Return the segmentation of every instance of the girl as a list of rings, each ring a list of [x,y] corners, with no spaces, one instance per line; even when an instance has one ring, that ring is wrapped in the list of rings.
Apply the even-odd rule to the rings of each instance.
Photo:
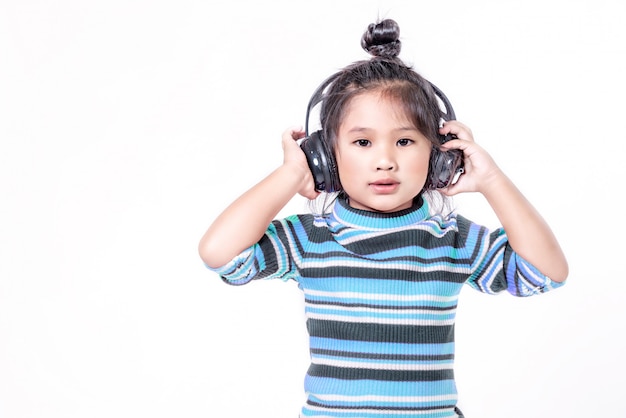
[[[207,230],[198,247],[203,262],[227,282],[238,286],[259,278],[293,279],[303,289],[312,363],[304,380],[307,400],[301,411],[301,417],[461,417],[453,375],[455,310],[463,283],[489,295],[505,290],[516,296],[536,295],[561,285],[568,273],[567,262],[553,233],[539,214],[475,140],[469,128],[452,119],[440,126],[441,112],[435,88],[399,59],[399,28],[392,19],[369,25],[361,44],[374,57],[356,62],[335,74],[324,87],[320,116],[322,128],[314,139],[327,148],[331,173],[336,164],[336,186],[319,185],[298,142],[306,133],[294,127],[283,133],[284,163],[228,207]],[[446,197],[463,192],[480,192],[493,209],[503,227],[491,232],[458,214],[444,210]],[[329,197],[314,187],[335,190],[333,206],[319,214],[296,215],[274,221],[279,211],[298,193],[311,200]],[[463,153],[464,173],[456,182],[438,190],[433,157],[452,150]]]

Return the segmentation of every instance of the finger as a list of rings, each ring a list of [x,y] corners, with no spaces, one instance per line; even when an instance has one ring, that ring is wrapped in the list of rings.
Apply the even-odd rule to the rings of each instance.
[[[453,135],[459,139],[473,141],[473,135],[470,128],[455,119],[450,121],[446,121],[440,129],[440,134],[445,135],[449,134]]]
[[[313,190],[310,191],[303,194],[303,196],[309,200],[315,200],[321,193],[317,191]]]
[[[289,127],[285,132],[284,130],[283,136],[284,138],[288,138],[293,140],[297,140],[303,138],[305,135],[305,133],[301,126],[291,126],[293,127]]]
[[[473,142],[469,141],[470,140],[458,139],[451,139],[440,146],[441,151],[445,151],[453,149],[458,149],[462,151],[464,151],[470,147]]]

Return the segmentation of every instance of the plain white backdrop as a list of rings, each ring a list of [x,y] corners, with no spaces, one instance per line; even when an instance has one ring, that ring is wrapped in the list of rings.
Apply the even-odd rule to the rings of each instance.
[[[527,299],[483,295],[468,288],[462,292],[458,313],[456,374],[461,407],[468,418],[575,417],[625,417],[623,394],[626,383],[624,232],[620,200],[623,196],[626,28],[626,4],[622,0],[402,1],[368,0],[302,2],[298,1],[102,0],[0,0],[0,416],[8,418],[187,417],[296,417],[304,399],[303,378],[309,363],[302,297],[295,283],[263,282],[237,288],[225,285],[202,265],[195,248],[203,232],[224,206],[282,162],[280,135],[287,126],[303,124],[306,104],[314,88],[332,72],[366,55],[358,42],[367,25],[379,18],[392,17],[400,24],[403,46],[401,57],[446,92],[460,118],[554,227],[572,268],[568,284],[555,292]],[[495,228],[497,221],[479,195],[456,197],[458,209],[469,218]],[[306,210],[304,201],[295,197],[283,214]]]

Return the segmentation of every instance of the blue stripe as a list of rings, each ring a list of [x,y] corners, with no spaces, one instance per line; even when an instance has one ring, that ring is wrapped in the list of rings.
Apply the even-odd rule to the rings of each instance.
[[[360,341],[356,342],[347,340],[334,339],[317,337],[310,337],[310,348],[323,349],[331,349],[348,352],[367,353],[386,353],[390,351],[390,344],[385,342],[374,342]],[[394,352],[410,355],[418,355],[428,353],[437,353],[445,355],[454,354],[454,342],[449,343],[437,344],[410,344],[394,343],[393,345],[395,348]]]
[[[414,296],[422,296],[436,293],[436,298],[458,297],[461,290],[460,284],[455,282],[442,282],[436,281],[407,284],[400,280],[396,283],[392,280],[382,280],[364,279],[356,277],[347,278],[341,277],[326,277],[321,279],[309,278],[304,277],[299,279],[305,290],[305,296],[308,297],[311,295],[306,293],[306,289],[328,291],[332,289],[332,293],[356,293],[399,296],[409,297]],[[400,297],[395,303],[405,303]],[[448,303],[456,304],[456,299]],[[376,302],[381,299],[375,299]]]
[[[307,375],[305,379],[305,391],[322,395],[361,396],[363,393],[363,388],[372,387],[376,387],[376,396],[393,396],[397,397],[418,396],[421,394],[447,394],[456,395],[456,386],[454,380],[446,380],[434,382],[412,382],[408,384],[405,382],[381,381],[363,381],[359,383],[352,382],[348,385],[345,380],[316,377]]]

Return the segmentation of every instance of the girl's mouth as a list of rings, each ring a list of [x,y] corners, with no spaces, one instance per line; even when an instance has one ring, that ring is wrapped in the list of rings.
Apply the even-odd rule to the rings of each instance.
[[[389,179],[385,179],[383,180],[379,180],[370,184],[370,187],[377,193],[384,194],[388,194],[393,192],[399,187],[399,182]]]

